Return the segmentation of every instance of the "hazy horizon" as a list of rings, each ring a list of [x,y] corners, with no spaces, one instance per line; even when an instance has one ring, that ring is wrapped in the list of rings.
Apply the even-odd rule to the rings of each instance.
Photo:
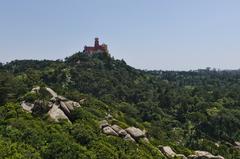
[[[198,1],[184,0],[180,1],[156,0],[150,1],[140,0],[126,1],[126,0],[114,2],[109,0],[97,1],[98,0],[81,1],[73,0],[68,2],[61,0],[55,0],[49,1],[45,0],[39,1],[21,0],[0,1],[0,22],[1,26],[0,33],[0,61],[4,63],[17,59],[48,59],[52,60],[61,59],[83,50],[84,45],[93,45],[95,36],[100,38],[100,43],[104,43],[108,44],[111,55],[118,59],[123,59],[130,65],[138,69],[157,70],[194,70],[208,67],[220,69],[239,69],[240,47],[238,43],[240,40],[240,23],[238,20],[240,16],[240,1],[234,0],[229,1],[221,0],[204,0]]]

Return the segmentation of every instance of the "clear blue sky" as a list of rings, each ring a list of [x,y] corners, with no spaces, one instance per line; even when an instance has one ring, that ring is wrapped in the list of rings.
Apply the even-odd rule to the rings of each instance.
[[[108,44],[112,56],[119,59],[123,59],[132,66],[143,69],[184,70],[211,67],[226,69],[240,69],[240,0],[118,0],[14,0],[0,0],[0,62],[6,62],[15,59],[62,59],[82,49],[84,45],[92,45],[94,37],[99,37],[100,41]]]

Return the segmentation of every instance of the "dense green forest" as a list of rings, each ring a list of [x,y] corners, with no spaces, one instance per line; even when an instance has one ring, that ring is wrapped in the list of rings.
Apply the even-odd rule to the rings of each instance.
[[[0,64],[0,158],[13,159],[41,158],[48,159],[143,159],[154,159],[167,158],[158,149],[159,145],[170,146],[177,154],[191,155],[196,150],[207,151],[215,155],[220,155],[227,159],[240,159],[240,104],[240,70],[226,71],[213,70],[208,68],[194,71],[153,71],[139,70],[127,65],[124,60],[117,60],[107,54],[95,54],[91,56],[79,52],[63,60],[52,61],[48,60],[16,60],[6,64]],[[70,123],[64,120],[57,122],[50,120],[48,116],[41,112],[33,114],[24,111],[20,105],[21,101],[31,98],[41,98],[29,96],[29,92],[36,86],[49,87],[66,98],[76,101],[85,100],[80,107],[72,112]],[[149,142],[140,141],[134,142],[124,140],[118,137],[106,135],[99,128],[99,121],[104,120],[107,114],[111,114],[112,118],[110,122],[117,124],[124,128],[131,126],[146,130]]]

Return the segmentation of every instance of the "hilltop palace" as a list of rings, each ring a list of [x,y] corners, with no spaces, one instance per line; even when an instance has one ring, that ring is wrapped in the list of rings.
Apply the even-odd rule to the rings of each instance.
[[[97,53],[108,53],[108,48],[106,44],[101,44],[100,46],[99,42],[99,38],[95,38],[95,41],[94,46],[85,46],[83,52],[90,55]]]

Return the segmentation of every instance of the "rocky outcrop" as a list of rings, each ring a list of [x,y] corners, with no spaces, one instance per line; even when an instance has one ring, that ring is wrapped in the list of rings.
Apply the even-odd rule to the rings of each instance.
[[[206,151],[195,151],[193,155],[188,156],[189,159],[204,159],[202,158],[207,159],[224,159],[224,157],[220,156],[221,155],[215,156],[210,153]]]
[[[35,105],[24,101],[20,103],[22,104],[21,105],[24,110],[30,113],[32,113],[32,109],[34,106]]]
[[[117,136],[123,138],[125,140],[135,142],[139,140],[140,139],[145,142],[149,142],[149,141],[146,136],[146,132],[134,127],[130,127],[126,129],[124,129],[119,126],[115,124],[113,125],[109,124],[107,120],[103,120],[99,122],[99,127],[102,131],[105,134],[113,136]]]
[[[40,89],[40,87],[38,86],[36,87],[34,87],[31,91],[31,93],[39,93]]]
[[[123,139],[127,141],[130,141],[135,142],[135,140],[130,136],[132,135],[127,134]]]
[[[141,130],[138,128],[132,127],[130,127],[125,130],[135,139],[137,139],[145,137],[145,132]]]
[[[66,105],[65,102],[60,101],[60,106],[63,112],[68,116],[70,116],[71,112],[70,111]]]
[[[174,158],[187,159],[187,157],[185,155],[181,154],[177,154],[172,150],[170,146],[159,146],[159,148],[162,153],[163,154],[168,158]]]
[[[27,102],[25,101],[21,102],[21,105],[24,110],[30,113],[38,112],[42,112],[41,111],[48,114],[53,120],[57,122],[62,119],[65,119],[69,121],[70,122],[71,117],[71,113],[75,108],[80,107],[81,107],[79,103],[74,101],[69,100],[66,98],[57,94],[57,93],[50,88],[46,87],[42,88],[38,87],[36,87],[31,90],[31,93],[35,93],[38,94],[40,93],[40,89],[45,89],[49,94],[52,98],[48,102],[46,105],[43,101],[39,100],[37,100],[32,103]]]
[[[59,105],[53,104],[52,108],[49,110],[48,114],[54,121],[59,122],[59,120],[63,120],[64,119],[69,121],[70,122],[69,118],[65,115],[65,114],[59,107]]]
[[[118,135],[124,137],[127,135],[127,132],[119,126],[117,125],[113,125],[111,126],[114,131],[117,132]]]
[[[166,156],[166,157],[170,159],[173,158],[188,159],[224,159],[224,157],[220,156],[221,155],[215,156],[210,153],[206,151],[195,151],[194,154],[190,155],[187,158],[186,156],[182,154],[178,154],[173,151],[170,146],[161,146],[161,145],[158,147],[162,154]]]
[[[52,88],[45,87],[46,91],[48,91],[49,92],[51,96],[56,98],[58,96],[56,92],[51,89]]]
[[[185,159],[224,159],[224,157],[220,156],[221,155],[215,156],[210,153],[206,151],[194,151],[194,154],[190,155],[187,158],[186,156],[182,154],[178,154],[172,150],[173,149],[169,146],[161,146],[161,145],[158,147],[162,154],[166,156],[166,157],[170,159],[174,158]]]
[[[108,135],[117,136],[118,136],[118,133],[113,130],[112,127],[108,126],[103,128],[103,133]]]

